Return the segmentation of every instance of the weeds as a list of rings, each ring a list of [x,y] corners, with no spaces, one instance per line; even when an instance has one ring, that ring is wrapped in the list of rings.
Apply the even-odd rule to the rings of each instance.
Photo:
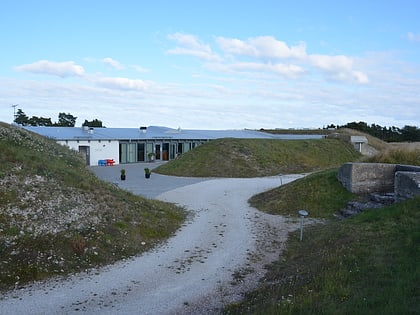
[[[79,235],[77,235],[73,237],[71,241],[71,247],[75,254],[79,256],[80,256],[85,253],[85,252],[87,248],[87,243],[85,239],[81,236]]]
[[[110,184],[100,181],[86,168],[84,160],[76,153],[50,140],[18,128],[0,123],[0,257],[0,292],[36,280],[40,280],[56,275],[63,275],[111,263],[141,253],[169,236],[178,229],[186,215],[183,209],[166,203],[144,199],[121,190]]]
[[[251,205],[261,210],[271,214],[278,214],[288,216],[296,216],[298,210],[305,209],[310,213],[310,217],[321,218],[327,218],[331,219],[334,212],[345,206],[347,202],[357,197],[345,189],[338,181],[336,177],[337,173],[337,169],[333,169],[312,174],[306,177],[305,180],[296,181],[284,186],[279,187],[269,191],[253,196],[249,201]]]
[[[299,241],[298,232],[290,233],[287,248],[278,261],[270,266],[264,281],[258,289],[248,294],[243,303],[232,305],[225,309],[224,314],[419,314],[420,296],[418,284],[420,280],[420,246],[420,213],[418,209],[420,197],[381,209],[371,209],[344,221],[329,220],[322,224],[305,227],[305,241]],[[333,171],[319,173],[295,182],[286,189],[257,197],[262,206],[276,202],[270,199],[286,199],[295,198],[294,206],[298,208],[306,206],[311,201],[313,209],[330,209],[312,212],[314,216],[331,218],[338,198],[344,204],[349,196],[337,193],[335,189],[330,189],[330,194],[321,191],[319,198],[314,198],[311,192],[313,186],[319,187],[325,183],[334,183]],[[278,211],[283,214],[294,214],[285,208]],[[309,196],[305,197],[298,192],[304,191],[305,186]]]
[[[256,177],[292,173],[302,173],[334,167],[339,167],[342,163],[356,160],[361,156],[349,144],[335,139],[311,140],[232,139],[218,139],[204,144],[193,150],[186,153],[179,158],[157,168],[153,171],[160,173],[171,175],[206,177]]]
[[[402,164],[415,165],[420,166],[420,149],[412,149],[414,150],[399,148],[395,149],[388,149],[382,152],[368,160],[370,162],[390,163],[393,164]]]

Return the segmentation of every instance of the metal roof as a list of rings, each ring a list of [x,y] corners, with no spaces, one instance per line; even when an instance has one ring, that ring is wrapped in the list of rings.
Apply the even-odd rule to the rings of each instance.
[[[137,128],[105,128],[61,127],[30,126],[25,126],[24,128],[37,134],[57,140],[154,140],[158,139],[175,140],[209,140],[223,138],[258,139],[319,139],[323,137],[322,135],[276,135],[254,130],[200,130],[176,129],[158,126],[153,126]]]

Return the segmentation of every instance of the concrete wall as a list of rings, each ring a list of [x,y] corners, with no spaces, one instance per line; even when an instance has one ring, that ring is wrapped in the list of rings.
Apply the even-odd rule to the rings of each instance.
[[[349,192],[360,194],[366,194],[376,192],[394,192],[394,176],[396,169],[396,164],[374,163],[345,163],[340,169],[337,178]]]
[[[420,195],[420,168],[419,166],[378,163],[345,163],[340,169],[338,173],[337,178],[348,191],[358,194],[381,193],[394,193],[395,201],[400,201]]]
[[[395,184],[394,197],[395,201],[401,201],[412,198],[415,196],[420,196],[420,171],[415,172],[397,171],[395,174]]]
[[[420,172],[420,166],[407,165],[403,165],[399,164],[400,165],[396,165],[396,171],[407,172]]]

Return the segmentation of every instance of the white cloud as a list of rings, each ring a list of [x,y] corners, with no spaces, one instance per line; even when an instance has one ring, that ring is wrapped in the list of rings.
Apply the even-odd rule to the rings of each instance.
[[[27,64],[15,67],[15,69],[19,71],[29,72],[37,74],[45,74],[57,76],[64,78],[64,77],[77,76],[82,76],[84,73],[84,68],[81,66],[76,64],[72,61],[62,62],[56,62],[45,60],[41,60],[31,64]]]
[[[408,32],[407,35],[408,40],[414,42],[420,42],[420,34],[416,34],[411,32]]]
[[[358,83],[365,84],[369,83],[369,80],[368,76],[364,73],[360,71],[352,71],[351,74],[352,76]]]
[[[341,55],[332,56],[326,55],[319,55],[314,54],[307,57],[311,63],[311,64],[321,69],[329,72],[342,71],[350,71],[352,67],[353,61],[349,58],[345,56]]]
[[[0,104],[19,104],[27,114],[55,118],[57,105],[78,117],[79,124],[85,119],[99,118],[107,126],[132,126],[156,124],[187,128],[221,128],[320,127],[331,123],[342,124],[352,121],[362,121],[390,126],[418,125],[420,112],[418,88],[420,81],[418,64],[401,62],[398,55],[388,52],[365,53],[362,58],[346,55],[308,54],[304,42],[292,47],[271,37],[261,37],[242,40],[219,37],[209,44],[192,35],[174,34],[171,43],[179,53],[186,52],[190,56],[200,56],[202,65],[198,70],[195,64],[188,68],[191,80],[180,78],[175,81],[171,68],[165,68],[162,77],[149,82],[144,75],[133,76],[133,65],[122,62],[127,72],[116,77],[87,71],[73,62],[61,63],[41,61],[18,67],[21,72],[46,73],[59,76],[78,76],[79,80],[34,80],[30,77],[23,79],[10,79],[0,78]],[[13,114],[11,106],[4,106],[0,111],[0,120],[10,121]],[[152,68],[153,78],[157,78],[159,69]],[[176,55],[168,55],[171,64],[175,63]],[[103,59],[93,59],[97,67]],[[331,80],[338,81],[341,84],[332,84]],[[110,57],[107,62],[116,61]],[[102,111],[96,111],[99,105]],[[368,84],[351,84],[355,82]]]
[[[153,84],[150,82],[138,79],[132,79],[121,77],[101,77],[93,80],[97,85],[104,87],[113,89],[128,90],[145,90],[151,86]]]
[[[336,55],[332,56],[328,55],[320,55],[314,54],[312,55],[308,55],[308,59],[311,64],[316,67],[320,69],[325,71],[327,75],[334,79],[344,81],[355,81],[358,83],[364,84],[369,82],[367,75],[360,71],[353,70],[353,59],[343,55]]]
[[[255,72],[268,72],[282,75],[291,78],[295,78],[299,75],[304,73],[306,71],[302,67],[295,65],[291,64],[275,63],[270,63],[248,62],[234,62],[236,63],[213,65],[216,69],[221,70],[227,72],[250,72],[248,71]]]
[[[210,61],[216,61],[221,59],[217,54],[213,53],[209,45],[204,44],[200,42],[196,36],[188,34],[175,33],[168,35],[168,38],[176,42],[180,46],[173,49],[168,50],[167,53],[169,54],[184,55],[188,55],[198,57],[198,58]]]
[[[116,69],[117,70],[123,70],[125,67],[120,62],[109,57],[102,59],[102,62]]]
[[[308,64],[313,67],[319,70],[330,80],[354,82],[361,84],[365,84],[369,82],[367,74],[360,70],[354,68],[353,59],[347,56],[341,55],[332,55],[310,54],[306,53],[306,45],[303,41],[293,46],[289,46],[283,41],[278,40],[271,36],[260,36],[242,40],[234,38],[217,37],[216,42],[226,57],[224,61],[220,58],[213,60],[215,62],[206,68],[229,71],[269,71],[289,77],[296,78],[300,75],[309,71]],[[210,56],[215,56],[210,47],[200,42],[196,36],[177,33],[169,36],[170,38],[187,47],[178,47],[170,51],[172,53],[187,55],[193,55],[207,60],[211,60]],[[277,62],[280,60],[289,60],[293,60],[293,64],[291,63]],[[243,57],[249,57],[246,62],[240,61]],[[249,58],[254,58],[254,60],[249,61]]]
[[[277,40],[271,36],[261,36],[259,37],[249,38],[246,42],[238,39],[234,39],[219,37],[216,40],[223,51],[231,54],[252,56],[258,58],[304,58],[306,55],[306,45],[302,42],[295,46],[289,47],[285,42]]]

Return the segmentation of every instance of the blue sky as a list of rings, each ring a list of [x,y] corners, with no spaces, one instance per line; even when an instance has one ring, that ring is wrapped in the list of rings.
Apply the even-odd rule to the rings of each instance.
[[[13,103],[29,116],[51,117],[56,122],[59,111],[77,116],[78,127],[86,120],[99,119],[108,127],[137,127],[147,125],[160,125],[177,128],[221,129],[264,128],[310,128],[359,121],[387,126],[420,125],[420,4],[418,0],[382,1],[217,1],[100,1],[25,1],[3,1],[0,5],[0,121],[13,122]]]

